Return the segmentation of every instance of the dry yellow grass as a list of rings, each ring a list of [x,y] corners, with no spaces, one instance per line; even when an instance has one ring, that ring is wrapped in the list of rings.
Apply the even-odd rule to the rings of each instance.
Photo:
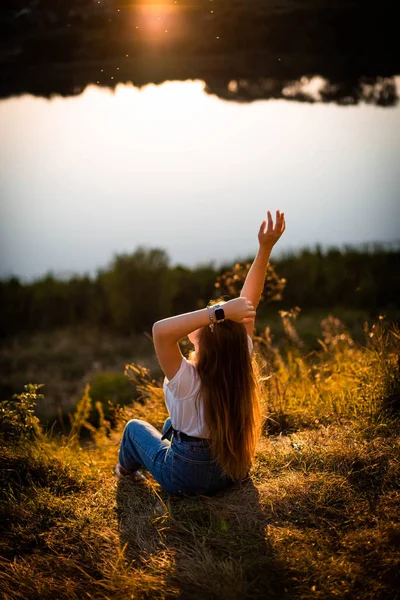
[[[141,390],[144,401],[119,410],[116,427],[112,430],[98,405],[100,425],[95,431],[89,423],[90,389],[85,394],[73,418],[69,437],[52,437],[39,433],[34,421],[15,408],[18,402],[2,404],[1,494],[0,587],[5,600],[54,599],[200,598],[205,599],[331,598],[372,599],[399,599],[399,500],[400,460],[398,428],[399,384],[399,333],[380,321],[367,333],[368,345],[357,346],[338,322],[331,320],[323,325],[320,352],[307,356],[288,330],[289,346],[281,356],[262,335],[258,342],[259,363],[263,377],[265,427],[249,480],[214,497],[180,498],[167,495],[151,477],[139,483],[128,480],[115,481],[113,474],[122,427],[129,417],[143,418],[160,427],[166,415],[162,391],[148,371],[133,365],[126,372]],[[78,433],[85,427],[91,430],[92,441],[81,446]],[[36,397],[32,389],[24,405],[27,412]]]

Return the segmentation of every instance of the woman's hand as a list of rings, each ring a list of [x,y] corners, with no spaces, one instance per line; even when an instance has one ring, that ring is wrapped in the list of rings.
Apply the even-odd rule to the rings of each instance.
[[[221,306],[223,309],[225,314],[225,318],[237,322],[248,322],[256,317],[256,312],[252,302],[251,302],[242,296],[228,301]]]
[[[261,248],[266,248],[271,249],[276,243],[284,232],[286,226],[285,221],[284,214],[277,210],[276,213],[276,221],[275,226],[270,211],[267,211],[268,226],[266,219],[262,223],[258,235],[259,244]]]

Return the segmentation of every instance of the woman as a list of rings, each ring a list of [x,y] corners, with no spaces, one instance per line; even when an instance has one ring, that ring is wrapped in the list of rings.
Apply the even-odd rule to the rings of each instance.
[[[134,474],[136,478],[143,477],[137,469],[144,466],[168,493],[192,495],[203,494],[211,495],[246,476],[253,460],[260,431],[261,418],[259,397],[251,360],[254,319],[263,288],[268,260],[273,247],[285,229],[284,214],[277,210],[275,226],[269,210],[258,232],[259,247],[257,255],[247,275],[240,297],[199,310],[158,321],[153,327],[153,340],[158,360],[165,375],[164,386],[165,400],[170,416],[165,422],[162,434],[145,421],[134,419],[128,422],[123,433],[116,470],[116,476]],[[190,361],[182,356],[178,341],[188,335],[196,349]]]

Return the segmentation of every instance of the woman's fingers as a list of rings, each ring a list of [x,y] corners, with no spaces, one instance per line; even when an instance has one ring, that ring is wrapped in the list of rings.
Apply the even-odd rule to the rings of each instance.
[[[277,231],[281,231],[282,217],[283,212],[281,215],[280,210],[277,210],[276,213],[276,221],[275,230]]]
[[[253,304],[251,301],[246,299],[245,306],[244,305],[245,313],[245,318],[249,318],[254,317],[256,316],[256,312]]]
[[[275,224],[269,209],[267,212],[267,219],[262,222],[258,235],[260,243],[262,243],[266,240],[270,239],[275,240],[274,243],[279,239],[286,227],[284,213],[277,209],[276,210]]]

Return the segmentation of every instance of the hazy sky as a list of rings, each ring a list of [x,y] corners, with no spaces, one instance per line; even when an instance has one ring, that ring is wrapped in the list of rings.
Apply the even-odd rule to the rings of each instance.
[[[57,274],[91,272],[110,263],[114,253],[131,252],[140,245],[167,249],[173,263],[194,264],[201,262],[231,260],[256,253],[257,231],[267,208],[285,210],[288,229],[279,243],[280,251],[318,243],[333,245],[400,239],[400,107],[386,109],[365,105],[350,107],[282,101],[260,101],[249,104],[227,103],[204,93],[201,81],[148,86],[140,90],[120,84],[115,93],[90,86],[80,97],[47,100],[26,96],[0,101],[0,211],[0,277],[12,274],[25,278],[40,276],[51,270]]]

